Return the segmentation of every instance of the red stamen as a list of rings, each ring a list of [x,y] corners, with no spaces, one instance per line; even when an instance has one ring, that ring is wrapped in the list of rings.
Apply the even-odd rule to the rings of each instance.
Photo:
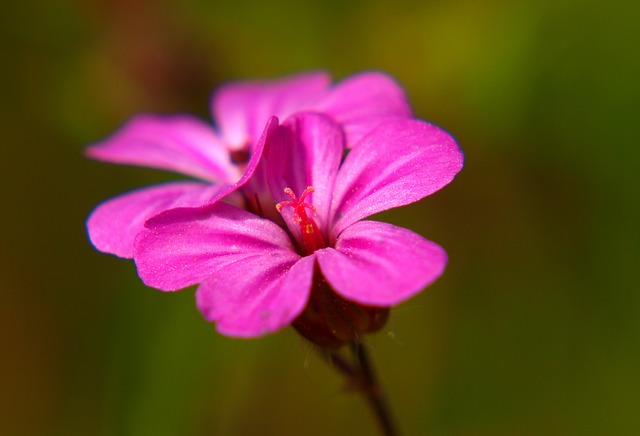
[[[304,201],[307,196],[315,190],[312,186],[308,186],[303,192],[299,199],[298,199],[290,188],[285,188],[283,192],[292,198],[292,201],[284,201],[277,204],[276,208],[280,213],[283,207],[294,207],[293,217],[294,223],[298,224],[301,232],[302,239],[306,254],[310,254],[316,250],[327,246],[315,221],[307,215],[306,208],[316,213],[316,210],[314,206]]]

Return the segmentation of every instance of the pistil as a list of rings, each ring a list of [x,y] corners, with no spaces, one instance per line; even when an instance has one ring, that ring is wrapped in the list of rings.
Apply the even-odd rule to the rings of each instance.
[[[293,217],[294,223],[298,225],[301,233],[302,240],[306,254],[310,254],[317,250],[327,246],[323,238],[319,228],[315,221],[307,213],[307,208],[316,214],[316,208],[312,205],[304,200],[310,193],[314,192],[313,186],[308,186],[303,192],[298,200],[296,196],[290,188],[285,188],[284,192],[291,197],[292,201],[284,201],[277,204],[276,209],[282,214],[282,207],[294,207]]]

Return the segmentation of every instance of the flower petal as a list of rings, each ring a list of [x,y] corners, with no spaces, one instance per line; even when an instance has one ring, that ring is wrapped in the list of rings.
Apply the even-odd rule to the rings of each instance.
[[[352,148],[341,167],[337,177],[332,204],[333,230],[335,237],[342,230],[354,222],[376,213],[420,200],[447,185],[460,170],[463,164],[463,155],[454,139],[444,131],[428,123],[417,120],[395,120],[382,123]]]
[[[93,158],[109,162],[153,167],[190,175],[208,181],[235,182],[240,176],[238,170],[231,162],[228,148],[220,139],[210,125],[190,116],[161,116],[148,114],[134,117],[110,138],[89,148],[86,153]]]
[[[346,298],[363,304],[384,307],[395,305],[418,293],[425,287],[434,281],[443,273],[447,260],[446,252],[436,244],[408,230],[385,223],[372,221],[360,221],[345,229],[336,242],[335,249],[329,248],[317,251],[316,255],[323,274],[336,291]]]
[[[251,258],[225,265],[219,269],[203,284],[198,289],[196,295],[198,307],[207,320],[216,322],[216,328],[222,334],[239,337],[254,337],[270,333],[290,325],[306,306],[311,288],[315,258],[311,256],[297,260],[281,258],[276,260],[266,253],[264,256]]]
[[[318,105],[315,109],[332,115],[334,119],[343,125],[347,138],[347,147],[355,144],[367,133],[382,121],[391,118],[412,118],[412,113],[404,92],[397,82],[387,75],[377,72],[367,72],[350,77],[336,85],[332,90]]]
[[[280,128],[280,134],[272,142],[266,159],[267,179],[272,196],[276,202],[292,200],[284,193],[284,188],[291,188],[296,196],[300,196],[307,186],[313,186],[315,190],[307,199],[316,209],[316,221],[320,228],[326,231],[335,179],[343,155],[344,145],[344,137],[340,126],[327,116],[315,113],[299,113],[287,119]],[[292,219],[286,219],[287,223],[292,226],[292,231],[297,231],[297,225],[293,225]],[[283,210],[288,218],[292,210]]]
[[[172,291],[206,281],[219,270],[229,264],[236,262],[250,262],[251,258],[268,257],[275,265],[295,261],[300,257],[296,254],[287,234],[276,224],[233,206],[220,202],[206,208],[183,210],[192,212],[189,216],[185,214],[172,222],[164,220],[162,224],[152,225],[150,221],[146,223],[147,228],[138,235],[134,247],[134,257],[138,270],[138,274],[146,285],[166,291]]]
[[[268,118],[274,116],[284,119],[295,111],[303,109],[323,96],[330,83],[330,76],[323,72],[311,72],[274,81],[255,81],[231,83],[220,88],[213,96],[212,102],[214,117],[217,121],[225,139],[234,147],[241,148],[248,144],[251,148],[261,133]]]
[[[219,191],[226,187],[222,185],[212,185],[195,182],[179,182],[154,186],[130,192],[106,201],[99,205],[90,215],[87,221],[87,228],[90,240],[97,249],[103,252],[114,254],[120,257],[129,258],[133,257],[133,244],[136,236],[144,227],[144,222],[151,217],[161,212],[175,207],[198,206],[205,203]]]
[[[151,226],[157,226],[178,221],[193,219],[194,213],[203,216],[208,214],[208,207],[222,199],[227,199],[241,189],[245,204],[245,209],[258,212],[264,208],[264,217],[272,219],[277,217],[274,202],[267,187],[265,162],[263,156],[277,135],[279,123],[277,117],[270,117],[251,157],[243,175],[237,182],[227,186],[214,197],[210,199],[209,204],[200,206],[201,211],[195,211],[190,207],[172,209],[152,217],[147,224]]]

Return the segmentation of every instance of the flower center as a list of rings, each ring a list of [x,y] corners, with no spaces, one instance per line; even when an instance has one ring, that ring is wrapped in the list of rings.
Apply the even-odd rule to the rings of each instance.
[[[237,149],[230,150],[230,159],[233,164],[242,166],[248,164],[250,157],[250,152],[248,144],[246,144],[242,147]]]
[[[298,200],[296,196],[290,188],[285,188],[284,192],[291,197],[292,201],[284,201],[276,204],[276,209],[282,214],[282,207],[294,207],[293,218],[294,223],[298,225],[300,229],[302,240],[306,254],[310,254],[317,250],[327,246],[315,221],[306,214],[308,209],[316,213],[314,206],[304,201],[307,196],[315,190],[312,186],[308,186],[303,192]]]

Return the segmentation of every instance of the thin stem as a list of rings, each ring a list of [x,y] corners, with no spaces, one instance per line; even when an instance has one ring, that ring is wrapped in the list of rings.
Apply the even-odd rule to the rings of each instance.
[[[365,346],[360,341],[354,341],[351,345],[352,351],[359,365],[361,380],[361,391],[365,396],[377,419],[385,436],[396,436],[399,434],[389,406],[383,390],[375,375],[374,371]]]
[[[346,359],[336,351],[324,349],[320,349],[320,355],[325,358],[329,365],[333,367],[343,374],[347,378],[353,380],[359,380],[360,376],[358,372],[358,369],[353,367]]]
[[[349,362],[341,353],[335,350],[326,349],[322,348],[318,350],[321,356],[326,360],[328,364],[342,374],[347,380],[349,389],[356,389],[364,396],[374,413],[382,431],[385,436],[398,436],[399,434],[382,388],[377,379],[365,347],[361,342],[354,340],[351,346],[354,359],[353,363]]]

